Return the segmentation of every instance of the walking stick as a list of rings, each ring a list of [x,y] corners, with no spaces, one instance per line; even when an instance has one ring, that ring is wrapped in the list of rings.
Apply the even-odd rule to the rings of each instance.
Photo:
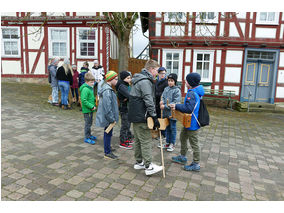
[[[163,171],[163,178],[165,178],[165,172],[164,159],[163,154],[162,139],[161,130],[159,129],[160,144],[161,154],[162,165]],[[163,111],[161,108],[161,119],[163,119]]]

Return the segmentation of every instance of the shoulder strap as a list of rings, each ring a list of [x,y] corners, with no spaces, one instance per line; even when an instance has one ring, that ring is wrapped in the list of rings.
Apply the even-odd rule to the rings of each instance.
[[[201,127],[201,126],[197,118],[194,113],[194,111],[196,107],[198,102],[196,102],[195,106],[192,113],[194,116],[199,126]],[[198,94],[197,93],[193,91],[197,96]]]

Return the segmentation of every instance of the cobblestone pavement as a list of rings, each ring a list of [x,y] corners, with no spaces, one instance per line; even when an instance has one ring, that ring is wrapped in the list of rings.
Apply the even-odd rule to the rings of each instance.
[[[65,111],[49,105],[46,100],[50,92],[50,87],[31,84],[2,83],[1,126],[1,200],[87,200],[117,200],[122,201],[163,200],[284,200],[284,115],[269,113],[241,113],[218,108],[209,108],[211,119],[211,125],[200,130],[199,137],[201,152],[201,171],[197,173],[184,171],[180,165],[171,162],[171,157],[179,153],[180,149],[179,136],[177,140],[177,147],[173,153],[164,152],[166,172],[165,180],[160,173],[147,177],[142,170],[138,171],[133,169],[134,157],[134,151],[119,148],[119,126],[115,126],[112,144],[119,156],[119,160],[113,161],[103,159],[103,130],[93,126],[92,131],[98,138],[96,145],[90,145],[83,142],[83,116],[77,107],[71,110]],[[160,151],[156,146],[158,141],[153,141],[153,158],[155,163],[160,163]],[[189,150],[188,159],[192,159],[192,154]]]

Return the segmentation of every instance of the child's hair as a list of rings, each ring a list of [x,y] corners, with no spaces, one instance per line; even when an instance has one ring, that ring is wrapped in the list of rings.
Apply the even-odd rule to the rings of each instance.
[[[89,72],[87,73],[86,73],[84,78],[85,80],[85,82],[92,81],[96,80],[95,79],[93,75],[91,75],[93,74]]]
[[[89,67],[89,64],[86,60],[83,64],[83,67],[85,65]]]
[[[156,61],[151,59],[147,61],[145,65],[145,69],[148,70],[150,70],[148,69],[152,67],[153,68],[160,67],[159,63]]]

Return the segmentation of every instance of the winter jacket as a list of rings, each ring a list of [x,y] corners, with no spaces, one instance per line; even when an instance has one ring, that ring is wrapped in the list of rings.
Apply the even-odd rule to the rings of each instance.
[[[95,81],[98,81],[96,82],[103,80],[103,76],[105,75],[103,67],[100,65],[97,67],[92,67],[91,71],[95,79]]]
[[[92,110],[91,110],[95,105],[95,99],[92,87],[85,83],[80,87],[80,93],[82,108],[82,113],[89,113],[94,111]]]
[[[171,104],[179,104],[181,101],[181,91],[179,87],[178,86],[168,87],[170,86],[166,87],[162,95],[163,102],[165,107],[163,111],[163,118],[169,118],[167,117],[171,116],[171,110],[170,106],[167,106],[167,99],[170,105]]]
[[[117,101],[117,97],[114,91],[110,85],[106,83],[103,83],[101,89],[98,93],[99,97],[99,104],[96,115],[96,126],[103,127],[107,127],[111,123],[116,122],[114,121],[118,122],[119,118],[118,106]]]
[[[158,117],[161,117],[161,113],[160,104],[161,96],[164,90],[168,85],[168,82],[166,78],[159,80],[159,78],[157,78],[157,80],[155,84],[155,90],[156,106],[156,112]]]
[[[135,74],[132,79],[132,87],[130,92],[129,103],[129,110],[128,117],[130,122],[135,123],[145,123],[146,121],[146,117],[149,116],[153,117],[156,116],[155,103],[155,86],[153,82],[153,78],[151,74],[145,69],[144,69],[139,73]]]
[[[68,81],[70,82],[70,85],[74,84],[73,83],[73,79],[70,69],[67,74],[66,76],[65,72],[64,67],[62,66],[58,68],[56,75],[57,80]]]
[[[79,74],[77,70],[72,72],[74,73],[73,76],[73,83],[71,87],[72,88],[78,88],[78,80]]]
[[[85,82],[85,78],[84,80],[85,74],[90,70],[88,68],[82,67],[80,71],[79,78],[79,84],[78,85],[80,89],[81,85],[83,85]]]
[[[118,95],[119,103],[119,111],[122,112],[128,112],[128,104],[130,92],[130,87],[128,83],[122,80],[119,80],[116,85],[116,90]]]
[[[194,109],[194,115],[192,115],[191,120],[191,124],[190,128],[186,128],[189,130],[198,130],[200,127],[197,122],[199,109],[200,105],[200,100],[203,95],[204,97],[204,90],[202,85],[200,85],[192,89],[189,89],[186,95],[184,100],[184,104],[177,104],[175,109],[184,113],[192,113],[193,109]],[[196,105],[196,107],[194,106]],[[195,109],[193,108],[195,107]]]
[[[56,77],[57,70],[57,66],[53,65],[49,65],[48,67],[49,73],[50,71],[51,83],[51,87],[57,87],[58,85],[58,81]]]

